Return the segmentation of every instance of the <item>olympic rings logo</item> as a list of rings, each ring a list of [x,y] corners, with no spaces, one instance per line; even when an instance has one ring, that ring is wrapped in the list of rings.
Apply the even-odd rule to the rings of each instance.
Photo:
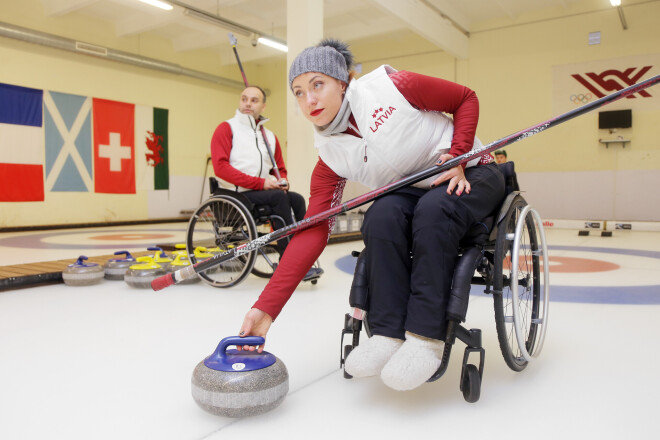
[[[574,94],[569,97],[570,101],[574,104],[586,103],[590,101],[593,97],[594,96],[590,93],[583,94],[581,93],[579,94]]]

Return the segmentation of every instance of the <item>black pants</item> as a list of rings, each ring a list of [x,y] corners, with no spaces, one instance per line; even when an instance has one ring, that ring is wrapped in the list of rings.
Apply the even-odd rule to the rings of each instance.
[[[366,213],[362,229],[367,255],[367,272],[369,280],[369,323],[373,334],[403,339],[406,331],[434,339],[444,339],[446,332],[446,320],[445,313],[460,241],[472,225],[484,219],[500,206],[504,197],[504,179],[494,163],[466,169],[466,177],[471,185],[471,193],[459,195],[447,195],[447,183],[433,189],[405,188],[375,201]]]
[[[273,228],[278,229],[303,219],[306,212],[305,200],[300,194],[290,191],[284,191],[277,189],[272,190],[258,191],[249,191],[242,193],[251,201],[256,205],[266,205],[270,206],[272,210],[272,214],[279,216],[284,220],[284,224],[277,220],[274,220]],[[289,240],[286,238],[277,241],[277,248],[280,255],[284,252]],[[295,221],[292,217],[292,210],[295,217]]]

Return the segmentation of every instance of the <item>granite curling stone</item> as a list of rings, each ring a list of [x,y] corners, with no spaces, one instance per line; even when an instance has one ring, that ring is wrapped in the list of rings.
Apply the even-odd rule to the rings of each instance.
[[[192,396],[198,406],[211,414],[237,418],[258,415],[271,410],[280,405],[288,392],[289,385],[288,372],[283,362],[275,356],[267,352],[227,350],[227,347],[234,345],[261,345],[265,342],[264,338],[255,336],[243,337],[234,336],[225,338],[218,345],[214,353],[198,364],[192,373]]]
[[[136,259],[129,252],[124,250],[115,252],[114,255],[124,255],[124,258],[116,258],[110,259],[105,263],[104,268],[105,273],[104,278],[110,280],[124,280],[124,276],[129,267],[137,263]]]
[[[80,255],[76,262],[67,266],[62,272],[62,278],[65,284],[72,286],[83,286],[92,285],[100,282],[104,275],[104,271],[103,267],[96,263],[86,263],[83,261],[88,259],[85,255]]]
[[[140,263],[138,264],[131,265],[124,275],[124,279],[129,286],[139,288],[151,288],[151,282],[156,278],[166,274],[168,272],[158,264],[153,262],[152,257],[140,257],[136,260]]]

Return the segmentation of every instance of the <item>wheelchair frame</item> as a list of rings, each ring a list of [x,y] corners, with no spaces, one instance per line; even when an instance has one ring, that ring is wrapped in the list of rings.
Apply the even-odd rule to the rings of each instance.
[[[515,372],[522,371],[542,350],[548,319],[549,291],[549,267],[545,234],[540,216],[524,199],[517,190],[507,196],[496,217],[486,220],[494,225],[491,231],[475,241],[462,243],[457,262],[447,310],[447,333],[441,365],[427,382],[432,382],[440,378],[447,369],[452,348],[457,338],[466,344],[462,364],[460,388],[466,401],[473,403],[479,400],[484,369],[485,353],[480,329],[467,329],[460,324],[465,321],[471,285],[485,285],[485,293],[493,295],[496,327],[500,349],[507,365]],[[368,294],[363,260],[365,253],[354,253],[358,258],[351,294],[350,303],[354,310],[352,314],[346,314],[340,342],[340,368],[344,367],[346,357],[359,343],[360,332],[364,328],[367,337],[371,336],[368,320]],[[476,365],[468,361],[473,352],[480,356]],[[344,337],[349,334],[353,337],[350,345],[344,345]],[[352,377],[344,371],[345,378]]]
[[[273,220],[278,220],[283,224],[287,223],[279,216],[271,213],[266,206],[256,205],[240,192],[220,187],[215,177],[209,177],[211,197],[203,202],[196,210],[190,218],[186,234],[186,247],[189,258],[192,264],[254,240],[265,233],[258,229],[265,226],[271,231]],[[279,262],[280,257],[275,241],[252,252],[238,257],[198,274],[203,281],[214,287],[227,288],[239,284],[251,273],[262,278],[271,278]],[[306,280],[316,284],[321,273],[317,276]],[[283,240],[290,240],[290,237],[284,237]],[[316,267],[321,267],[317,261]]]

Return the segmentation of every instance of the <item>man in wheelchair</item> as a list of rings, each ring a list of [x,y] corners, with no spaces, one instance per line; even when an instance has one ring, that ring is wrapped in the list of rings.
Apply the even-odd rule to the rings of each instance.
[[[366,213],[362,233],[366,248],[370,299],[369,322],[373,336],[352,350],[345,362],[345,371],[354,377],[379,376],[386,385],[398,390],[412,390],[427,381],[441,364],[446,329],[445,312],[460,240],[471,227],[495,211],[504,199],[504,180],[491,156],[485,155],[434,177],[376,200]],[[475,136],[478,117],[478,101],[474,91],[455,83],[383,66],[357,80],[351,78],[352,55],[344,42],[326,40],[305,50],[294,60],[289,73],[290,86],[302,112],[316,127],[315,141],[320,157],[312,175],[310,205],[307,215],[314,215],[340,203],[345,179],[356,180],[369,187],[377,188],[482,146]],[[296,234],[273,277],[244,320],[239,334],[264,336],[307,270],[326,245],[329,225],[320,224]],[[453,114],[453,120],[444,114]]]
[[[211,157],[216,176],[232,185],[255,205],[262,206],[269,206],[275,220],[274,228],[278,229],[303,219],[306,210],[304,198],[299,194],[289,190],[289,183],[280,145],[276,136],[268,129],[261,130],[262,125],[269,120],[261,115],[266,106],[266,95],[262,88],[253,85],[245,88],[241,94],[238,108],[233,118],[223,122],[216,128],[211,141]],[[275,146],[273,153],[281,179],[277,181],[264,138],[264,132],[270,146]],[[279,240],[278,250],[281,255],[288,244],[288,240]]]

